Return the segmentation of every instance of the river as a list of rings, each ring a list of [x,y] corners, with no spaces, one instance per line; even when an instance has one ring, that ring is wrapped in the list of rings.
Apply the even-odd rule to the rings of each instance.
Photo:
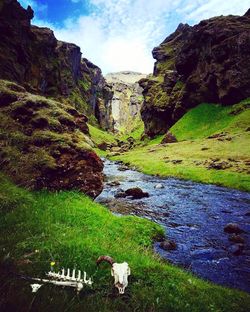
[[[159,242],[154,245],[155,251],[172,263],[191,271],[198,276],[216,283],[250,292],[250,193],[208,184],[204,184],[172,178],[161,178],[147,175],[130,169],[121,171],[124,167],[118,162],[104,160],[104,172],[106,179],[103,192],[98,196],[97,201],[104,204],[117,214],[129,214],[144,217],[161,224],[165,229],[167,238],[173,240],[177,245],[177,250],[166,251],[161,248]],[[224,232],[224,226],[229,223],[237,223],[244,232],[240,235],[244,240],[244,248],[240,255],[236,256],[233,253],[238,246],[229,241],[229,234]],[[136,200],[129,198],[115,198],[114,196],[122,190],[126,190],[134,187],[138,187],[149,193],[149,197]],[[157,184],[161,184],[163,188],[159,189],[155,188]]]

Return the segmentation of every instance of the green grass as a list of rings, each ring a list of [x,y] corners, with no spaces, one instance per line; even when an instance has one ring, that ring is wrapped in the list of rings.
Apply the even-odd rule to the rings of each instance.
[[[89,124],[88,123],[89,129],[89,130],[91,138],[96,145],[100,144],[104,142],[109,143],[115,143],[116,141],[114,135],[115,134],[110,133],[99,128],[93,126]]]
[[[224,106],[213,104],[208,104],[204,103],[196,107],[185,114],[169,131],[174,134],[178,140],[188,140],[205,138],[213,134],[225,131],[229,133],[236,133],[245,130],[249,124],[250,118],[250,110],[244,110],[245,105],[250,105],[250,98],[236,105],[232,106]],[[244,109],[241,113],[236,115],[230,114],[232,111],[236,111],[242,109]]]
[[[116,157],[111,158],[115,160],[121,160],[131,164],[144,173],[165,177],[172,176],[204,183],[210,183],[250,191],[250,178],[248,169],[249,159],[249,144],[250,136],[249,131],[246,131],[249,125],[250,117],[250,110],[246,108],[250,102],[249,98],[236,105],[228,107],[212,104],[202,104],[191,110],[182,117],[170,130],[177,138],[181,142],[164,145],[159,144],[164,136],[159,136],[150,141],[146,141],[144,146],[140,146],[128,152]],[[208,169],[209,164],[213,159],[228,162],[231,167],[223,170]],[[209,139],[206,137],[223,132],[225,135],[224,139],[212,138]],[[178,165],[174,163],[175,160],[182,160]]]
[[[137,116],[131,125],[130,124],[129,131],[127,130],[128,129],[124,130],[124,133],[120,133],[116,136],[120,139],[118,140],[126,141],[130,137],[134,138],[136,141],[140,141],[142,134],[143,136],[144,130],[144,124],[142,120],[141,121],[141,117]]]
[[[129,216],[121,217],[113,215],[105,208],[79,193],[69,192],[50,193],[46,192],[31,193],[12,184],[4,176],[0,174],[0,251],[1,263],[0,270],[1,280],[5,282],[1,284],[0,310],[31,311],[167,311],[193,312],[220,311],[234,312],[247,311],[250,303],[250,296],[242,292],[225,288],[203,281],[184,271],[160,260],[158,256],[153,254],[151,246],[153,238],[163,233],[161,227],[145,219]],[[79,297],[70,289],[53,286],[44,286],[35,294],[31,293],[29,282],[6,274],[7,270],[14,270],[25,275],[42,277],[50,268],[50,261],[55,261],[55,268],[76,268],[87,271],[88,275],[94,275],[94,283],[93,288],[86,287],[81,293]],[[132,275],[129,281],[129,285],[124,296],[118,296],[112,288],[112,279],[109,266],[105,264],[96,271],[95,259],[102,254],[108,254],[112,256],[118,261],[127,261],[131,267]]]

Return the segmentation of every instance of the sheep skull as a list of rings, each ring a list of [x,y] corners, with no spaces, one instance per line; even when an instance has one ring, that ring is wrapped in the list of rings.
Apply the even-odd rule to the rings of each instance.
[[[131,271],[129,266],[127,262],[120,263],[116,263],[111,257],[107,256],[100,256],[97,260],[97,265],[98,265],[103,261],[104,261],[108,262],[111,266],[111,274],[114,278],[114,284],[117,289],[118,287],[118,290],[120,294],[124,294],[125,288],[127,287],[128,283],[128,276],[131,275]]]
[[[128,277],[131,273],[131,271],[127,262],[122,262],[124,263],[114,263],[112,266],[111,270],[111,274],[114,278],[114,284],[117,289],[118,287],[118,290],[120,294],[124,294],[125,288],[127,287],[128,283]]]

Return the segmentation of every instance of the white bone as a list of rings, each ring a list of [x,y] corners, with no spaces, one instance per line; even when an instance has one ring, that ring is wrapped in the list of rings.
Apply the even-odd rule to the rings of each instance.
[[[32,292],[35,293],[37,292],[42,285],[41,284],[37,284],[35,283],[30,285],[32,289]]]
[[[69,279],[70,277],[70,269],[67,270],[67,274],[66,278]]]
[[[120,294],[124,294],[125,288],[127,287],[128,283],[128,276],[131,275],[131,271],[129,266],[127,262],[122,262],[124,263],[113,263],[111,271],[111,275],[114,276],[114,284],[117,289],[118,287],[118,290]]]
[[[76,280],[75,275],[75,269],[73,269],[72,278],[74,280]]]
[[[78,270],[78,276],[77,280],[80,281],[81,279],[81,272],[82,271]]]
[[[47,276],[51,278],[52,279],[47,279],[33,278],[31,279],[45,283],[49,283],[60,286],[67,286],[76,288],[77,292],[79,293],[83,288],[84,283],[85,284],[90,285],[94,284],[91,278],[87,279],[87,275],[85,271],[84,274],[84,279],[81,279],[81,272],[82,271],[78,270],[78,277],[76,280],[75,275],[75,269],[73,270],[72,275],[71,277],[70,274],[70,269],[67,270],[67,274],[65,277],[65,270],[63,269],[61,275],[58,271],[58,273],[50,271],[46,274]],[[42,285],[36,289],[35,286],[34,287],[34,292],[38,290]],[[31,284],[32,290],[33,292],[33,288],[32,285],[38,285],[40,284]]]

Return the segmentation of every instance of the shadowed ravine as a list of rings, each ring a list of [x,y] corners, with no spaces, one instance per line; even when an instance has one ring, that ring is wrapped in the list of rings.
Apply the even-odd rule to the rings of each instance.
[[[104,172],[107,179],[103,191],[97,200],[110,208],[114,213],[138,215],[150,219],[163,225],[166,230],[166,237],[177,243],[177,249],[172,251],[165,251],[159,247],[159,243],[155,243],[155,250],[164,258],[193,272],[199,276],[219,284],[241,289],[250,292],[250,207],[250,194],[236,190],[211,185],[203,184],[171,178],[165,179],[146,175],[133,170],[119,171],[120,164],[105,159]],[[238,256],[233,255],[236,245],[229,240],[229,234],[224,232],[225,225],[232,222],[237,223],[244,232],[241,236],[245,240],[243,252]],[[143,198],[139,200],[133,200],[129,198],[117,198],[113,197],[121,190],[125,190],[133,187],[139,187],[150,194],[149,198]],[[119,181],[121,185],[109,186],[111,181]],[[155,189],[155,186],[160,183],[164,185],[164,189]]]

